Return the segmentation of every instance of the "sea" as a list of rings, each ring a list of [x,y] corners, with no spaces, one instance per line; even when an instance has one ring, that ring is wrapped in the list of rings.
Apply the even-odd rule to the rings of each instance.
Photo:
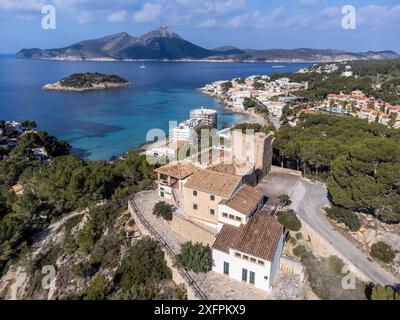
[[[44,130],[62,140],[67,140],[72,146],[75,155],[94,160],[108,160],[120,155],[147,142],[146,137],[150,129],[162,129],[167,135],[170,121],[182,121],[189,118],[190,110],[201,107],[216,109],[218,113],[218,127],[223,128],[246,119],[246,115],[227,112],[221,102],[217,99],[203,94],[199,89],[209,83],[219,80],[229,80],[233,78],[254,75],[269,75],[275,72],[294,72],[310,64],[304,63],[278,63],[259,63],[195,62],[145,62],[145,68],[141,68],[142,62],[53,61],[16,59],[14,55],[0,55],[0,120],[18,121],[33,120],[37,122],[39,129]],[[49,91],[42,90],[42,86],[48,83],[57,81],[76,72],[97,72],[118,75],[132,82],[131,86],[125,88],[74,93]]]

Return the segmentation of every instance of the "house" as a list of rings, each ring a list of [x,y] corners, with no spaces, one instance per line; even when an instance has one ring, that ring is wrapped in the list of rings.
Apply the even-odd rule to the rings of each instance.
[[[16,184],[12,186],[10,191],[14,193],[18,196],[22,195],[24,193],[24,189],[22,185],[18,183],[19,184]]]
[[[218,230],[221,230],[224,224],[230,224],[239,227],[243,223],[247,223],[250,217],[264,206],[266,198],[265,195],[256,189],[248,185],[244,184],[240,189],[234,196],[227,200],[223,200],[219,203],[218,208]]]
[[[269,292],[280,265],[280,258],[284,244],[284,227],[277,222],[276,218],[266,211],[260,210],[251,215],[238,226],[233,223],[227,223],[223,225],[212,246],[212,270],[218,273],[226,275],[238,281],[252,285],[262,290]]]
[[[212,170],[200,169],[189,177],[183,186],[184,211],[187,217],[201,223],[216,229],[218,225],[218,206],[221,201],[230,199],[242,186],[243,180],[241,176],[232,175],[219,172]]]
[[[34,148],[32,149],[33,155],[36,159],[38,161],[45,163],[49,161],[50,159],[50,158],[45,148],[41,147],[43,148]]]
[[[157,178],[156,182],[157,184],[158,196],[165,199],[172,200],[181,195],[183,188],[183,186],[187,179],[189,177],[197,171],[199,170],[197,167],[190,163],[182,161],[183,162],[173,162],[154,170],[157,174]]]
[[[178,156],[178,153],[182,146],[183,147],[187,142],[185,141],[175,141],[177,142],[172,142],[162,146],[157,146],[146,151],[146,155],[151,156],[156,158],[160,158],[164,157],[170,161],[181,160]]]

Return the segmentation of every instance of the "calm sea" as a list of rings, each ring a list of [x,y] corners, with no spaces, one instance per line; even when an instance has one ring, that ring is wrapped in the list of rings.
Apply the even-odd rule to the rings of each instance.
[[[202,94],[198,89],[208,83],[215,81],[258,74],[270,74],[274,72],[293,72],[309,64],[280,64],[283,68],[272,68],[278,64],[263,63],[146,62],[146,69],[140,69],[140,62],[81,62],[20,60],[8,55],[0,55],[0,120],[35,120],[40,128],[71,143],[74,153],[90,159],[110,159],[146,142],[146,134],[150,129],[159,128],[167,132],[169,121],[181,121],[188,118],[190,110],[201,106],[213,108],[219,110],[219,128],[223,127],[243,119],[243,115],[232,114],[225,111],[223,105],[213,98]],[[51,92],[40,90],[44,84],[57,81],[74,72],[97,72],[116,74],[133,82],[132,86],[120,89],[79,93]]]

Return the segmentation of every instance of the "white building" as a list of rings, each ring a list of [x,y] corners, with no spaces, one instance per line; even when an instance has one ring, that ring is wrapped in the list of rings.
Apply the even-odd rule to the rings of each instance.
[[[146,151],[146,155],[151,156],[157,158],[162,158],[164,157],[170,161],[173,161],[178,160],[178,153],[180,148],[188,142],[185,141],[176,141],[178,142],[169,143],[165,145],[159,146],[157,146]]]
[[[202,107],[203,108],[197,109],[195,109],[190,112],[190,120],[200,120],[206,125],[211,126],[215,128],[217,127],[217,111],[212,109],[206,109]]]
[[[219,232],[212,247],[212,253],[213,263],[212,270],[221,274],[227,275],[235,280],[247,283],[267,292],[271,290],[271,287],[280,265],[280,257],[283,249],[284,241],[283,227],[277,222],[276,218],[268,212],[263,210],[258,210],[264,205],[264,196],[253,188],[245,185],[230,200],[221,202],[218,209],[219,221]]]

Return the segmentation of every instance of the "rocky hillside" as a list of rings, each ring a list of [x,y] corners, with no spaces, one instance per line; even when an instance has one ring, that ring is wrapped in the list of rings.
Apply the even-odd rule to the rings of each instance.
[[[308,61],[315,62],[334,62],[350,60],[389,59],[400,58],[398,54],[392,51],[353,53],[340,50],[322,49],[310,49],[306,48],[289,50],[280,49],[260,50],[243,50],[229,46],[212,49],[203,48],[184,39],[167,27],[161,27],[140,37],[134,37],[125,32],[97,39],[83,41],[64,48],[48,49],[23,49],[16,54],[17,58],[38,59],[69,60],[184,60],[221,60],[259,62],[281,62],[285,61],[292,62]]]

